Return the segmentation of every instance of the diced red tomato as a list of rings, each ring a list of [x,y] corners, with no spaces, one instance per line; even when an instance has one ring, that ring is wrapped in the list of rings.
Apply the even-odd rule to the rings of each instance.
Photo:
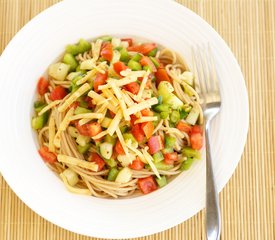
[[[94,86],[93,84],[94,90],[95,92],[99,92],[100,90],[97,88],[101,85],[104,85],[105,84],[108,77],[108,72],[106,72],[103,74],[99,72],[98,72],[94,81]]]
[[[118,139],[115,145],[115,152],[119,155],[124,155],[125,153],[123,148],[119,140]]]
[[[194,133],[198,133],[202,134],[203,132],[202,127],[198,125],[194,125],[192,128],[191,133],[193,134]]]
[[[132,163],[132,164],[129,165],[130,168],[136,170],[140,170],[144,168],[144,164],[138,156]]]
[[[149,57],[145,56],[143,56],[140,61],[140,64],[143,66],[149,66],[153,72],[156,72],[157,70],[154,64],[150,59]]]
[[[141,109],[141,114],[144,116],[154,116],[154,115],[153,111],[152,111],[147,108],[142,110]]]
[[[131,83],[130,83],[126,85],[125,84],[125,89],[130,92],[134,94],[138,94],[140,87],[140,86],[137,82],[133,82]]]
[[[88,136],[92,137],[95,136],[101,132],[102,132],[102,130],[101,125],[97,122],[88,123],[81,125],[80,125],[78,121],[75,124],[76,127],[80,134],[84,136]]]
[[[129,47],[128,46],[128,51],[131,51],[138,52],[145,55],[149,53],[151,51],[156,48],[156,44],[154,43],[144,43],[146,44],[137,45]]]
[[[196,150],[200,150],[202,148],[203,144],[203,138],[201,133],[191,133],[190,137],[191,147]]]
[[[79,102],[77,101],[73,103],[72,103],[69,108],[74,108],[75,109],[79,106]]]
[[[157,185],[157,184],[152,176],[151,176],[144,178],[140,178],[138,179],[138,183],[137,183],[140,190],[145,194],[151,193],[151,192],[156,190],[158,188]]]
[[[127,69],[128,68],[123,62],[119,61],[113,64],[114,69],[116,72],[116,73],[120,74],[120,72]]]
[[[182,121],[179,121],[176,127],[181,131],[186,132],[184,133],[190,134],[192,129],[192,126]]]
[[[131,47],[133,43],[133,42],[132,38],[122,38],[121,41],[124,41],[128,42],[128,46]]]
[[[149,139],[148,143],[149,149],[150,154],[153,154],[163,149],[164,147],[163,141],[162,140],[160,136],[153,136]]]
[[[113,57],[113,52],[112,45],[111,43],[108,43],[104,44],[104,45],[101,50],[101,56],[106,60],[110,62],[111,61]]]
[[[178,154],[175,152],[171,153],[168,153],[164,154],[164,162],[167,164],[173,164],[175,163],[173,162],[178,160]]]
[[[151,122],[144,122],[146,123],[142,123],[141,126],[142,129],[147,139],[148,139],[153,135],[154,127],[153,123]]]
[[[104,167],[105,166],[105,162],[98,154],[93,152],[94,153],[91,153],[88,159],[90,162],[94,162],[98,165],[98,169],[97,172],[101,171]]]
[[[89,109],[94,109],[95,107],[95,106],[92,101],[93,101],[92,98],[91,98],[88,96],[86,96],[84,100],[86,102]]]
[[[40,95],[43,95],[48,91],[49,81],[44,78],[45,77],[40,77],[40,78],[37,85],[37,90]]]
[[[44,146],[42,147],[38,150],[38,151],[40,155],[44,161],[49,163],[52,164],[56,162],[57,160],[57,155],[54,153],[49,151],[48,147]]]
[[[172,83],[171,79],[170,78],[165,69],[166,68],[161,68],[159,67],[156,72],[155,74],[156,80],[157,87],[158,85],[161,81],[167,81],[171,83]]]
[[[132,126],[131,132],[135,138],[138,142],[139,143],[143,142],[145,136],[140,124],[136,124]]]
[[[130,121],[131,126],[133,127],[135,124],[135,122],[138,118],[133,114],[131,115],[130,116],[131,120]]]
[[[49,97],[52,101],[59,100],[63,99],[67,94],[67,93],[66,89],[61,86],[56,86],[50,94]]]

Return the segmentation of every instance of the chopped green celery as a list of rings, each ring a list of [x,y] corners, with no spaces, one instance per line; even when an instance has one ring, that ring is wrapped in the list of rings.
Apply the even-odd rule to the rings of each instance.
[[[120,52],[120,61],[127,62],[129,61],[130,57],[126,48],[122,48],[119,52]]]
[[[41,111],[46,105],[44,102],[40,101],[36,101],[35,103],[34,101],[34,109],[36,113],[37,111],[37,113]]]
[[[74,113],[75,115],[80,114],[87,113],[91,113],[92,111],[88,109],[81,107],[78,106],[75,110]]]
[[[117,161],[115,159],[111,158],[109,159],[104,159],[104,160],[108,166],[112,168],[117,166]]]
[[[164,101],[164,103],[168,104],[170,105],[172,109],[177,109],[182,108],[183,104],[183,103],[177,96],[172,93],[170,93]]]
[[[143,70],[148,71],[148,69],[151,73],[152,72],[152,68],[150,66],[146,65],[142,67]]]
[[[169,120],[169,125],[171,128],[175,128],[176,126],[176,124],[170,121]]]
[[[155,57],[158,50],[158,48],[154,48],[154,49],[150,51],[147,55],[147,56],[154,57]]]
[[[176,142],[176,138],[172,136],[168,136],[170,135],[166,136],[165,137],[165,148],[173,148]]]
[[[80,71],[75,71],[77,72],[72,72],[66,76],[66,79],[70,81],[71,81],[82,74]]]
[[[76,68],[76,72],[81,72],[82,74],[86,74],[88,72],[86,70],[82,70],[80,67],[80,66],[79,64]]]
[[[55,79],[60,81],[64,81],[66,77],[67,76],[70,69],[70,65],[63,63],[60,62],[52,64],[49,67],[49,72],[48,70],[49,75]]]
[[[174,152],[173,147],[169,147],[169,148],[166,147],[162,150],[163,154],[169,153],[173,153]]]
[[[201,155],[199,151],[195,150],[190,147],[184,147],[182,151],[183,156],[189,157],[193,157],[197,159],[200,159],[201,157]]]
[[[167,181],[166,176],[161,176],[161,178],[157,178],[155,179],[161,189],[163,187],[166,185],[167,185]]]
[[[179,112],[174,110],[174,112],[173,110],[171,114],[170,117],[171,122],[176,123],[180,120],[180,113]]]
[[[110,136],[108,133],[104,138],[104,141],[113,145],[114,146],[116,142],[116,138],[114,136]]]
[[[90,50],[91,48],[91,43],[90,43],[87,41],[83,39],[80,39],[78,45],[80,53],[83,53]]]
[[[136,148],[138,147],[138,143],[134,137],[131,133],[124,133],[123,136],[124,139],[126,144],[130,141],[132,147]]]
[[[128,63],[128,66],[131,70],[136,71],[142,70],[142,68],[141,64],[131,59]]]
[[[78,182],[79,181],[78,174],[76,172],[68,168],[65,170],[64,170],[62,174],[64,175],[67,180],[67,182],[70,184],[68,185],[75,186]]]
[[[99,57],[98,61],[101,62],[105,62],[106,61],[103,57]]]
[[[134,55],[131,59],[132,60],[138,62],[141,60],[142,56],[142,55],[138,53]]]
[[[120,171],[116,168],[115,167],[111,168],[108,174],[107,180],[110,181],[115,181],[116,178],[119,172]]]
[[[109,42],[112,41],[112,37],[110,36],[103,36],[99,38],[104,42],[109,41]]]
[[[180,119],[185,119],[187,117],[188,113],[183,109],[179,111],[180,115]]]
[[[169,112],[161,112],[160,114],[160,118],[163,119],[167,119],[169,116]]]
[[[78,64],[78,63],[75,58],[71,53],[66,53],[63,58],[63,62],[66,64],[70,65],[70,71],[74,71],[77,68]]]
[[[69,53],[75,55],[79,54],[79,47],[76,45],[74,45],[70,44],[66,46],[66,53]]]
[[[73,79],[71,82],[76,84],[77,81],[81,79],[86,75],[84,74],[80,74],[82,75],[78,75],[74,78]]]
[[[153,124],[155,128],[159,123],[159,122],[161,119],[160,114],[155,112],[154,113],[154,117],[155,115],[158,119],[158,121],[153,121]]]
[[[130,168],[126,167],[124,167],[124,168],[120,170],[115,180],[115,182],[120,183],[125,183],[129,182],[132,178],[132,172]]]
[[[122,134],[126,132],[128,130],[128,126],[125,125],[125,126],[120,127],[120,130]]]
[[[158,121],[153,121],[153,125],[155,129],[159,123],[160,117],[160,115],[154,115],[158,117]]]
[[[161,151],[158,152],[154,154],[153,155],[154,163],[157,163],[162,161],[163,159],[164,161],[164,157]]]
[[[162,104],[163,99],[162,96],[158,96],[157,98],[158,100],[158,104]]]
[[[76,91],[80,86],[75,84],[77,83],[76,82],[84,77],[85,75],[82,74],[77,76],[71,81],[71,85],[69,89],[72,93]]]
[[[192,125],[195,125],[198,119],[200,112],[200,110],[195,104],[192,109],[188,115],[186,119],[186,122]]]
[[[159,104],[157,105],[156,105],[153,107],[154,111],[159,112],[157,113],[164,112],[170,112],[168,111],[172,108],[167,104]]]
[[[88,151],[91,146],[91,144],[87,143],[89,144],[83,145],[85,146],[77,145],[77,147],[78,151],[82,154],[84,154]]]
[[[32,128],[36,130],[40,129],[44,127],[48,120],[48,112],[45,113],[40,116],[34,117],[32,119]]]
[[[193,164],[194,160],[192,157],[188,157],[186,161],[185,159],[184,163],[183,161],[180,168],[181,171],[186,170],[188,170],[191,166]]]
[[[79,134],[76,139],[76,141],[80,146],[84,146],[90,142],[90,137],[82,135]]]
[[[80,86],[78,86],[74,83],[72,81],[70,88],[69,86],[69,90],[72,94],[73,93],[78,89],[79,89]]]
[[[159,162],[154,164],[157,169],[160,170],[164,170],[165,171],[170,170],[175,166],[172,164],[167,164],[163,161]]]
[[[79,100],[79,106],[83,108],[87,108],[86,109],[88,108],[88,103],[85,101],[81,100],[80,102]]]
[[[68,128],[68,132],[71,137],[76,138],[77,138],[79,134],[78,130],[74,127],[73,126],[69,126]]]
[[[127,157],[127,155],[119,155],[118,154],[117,159],[121,164],[121,165],[125,167],[132,163],[132,160],[133,162],[136,158],[136,155],[131,153],[129,153]]]
[[[192,109],[192,106],[188,106],[184,107],[185,112],[189,113]]]
[[[150,57],[151,62],[152,61],[156,68],[158,68],[160,65],[158,61],[157,62],[156,58],[152,57]]]
[[[117,47],[115,47],[114,50],[118,50],[119,51],[123,49],[123,47],[119,46]]]
[[[163,81],[159,83],[158,88],[158,95],[161,95],[163,97],[163,101],[165,101],[168,97],[174,90],[173,86],[168,82],[167,81]]]
[[[101,143],[99,147],[100,147],[100,152],[103,157],[107,159],[110,159],[113,153],[113,145],[111,143],[105,142],[103,143]]]
[[[144,168],[150,170],[151,170],[151,168],[149,164],[145,164]]]
[[[91,48],[91,44],[85,40],[84,39],[80,39],[78,43],[78,44],[74,45],[76,44],[71,44],[66,46],[66,52],[72,54],[72,55],[76,55],[80,53],[83,53],[90,50]]]

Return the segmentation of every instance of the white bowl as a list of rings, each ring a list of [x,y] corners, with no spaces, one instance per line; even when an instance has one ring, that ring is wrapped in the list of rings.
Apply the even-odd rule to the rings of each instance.
[[[103,35],[135,36],[147,39],[177,51],[190,64],[191,54],[190,47],[194,45],[208,42],[213,46],[219,74],[223,103],[221,112],[212,125],[211,142],[213,153],[214,168],[218,191],[223,188],[233,173],[241,156],[245,144],[248,127],[248,100],[244,81],[238,64],[227,45],[217,33],[204,20],[188,9],[170,0],[149,1],[145,0],[134,1],[120,0],[91,0],[74,1],[66,0],[55,5],[40,14],[27,24],[13,39],[9,44],[0,59],[1,99],[0,137],[1,155],[0,167],[1,172],[12,189],[30,208],[43,217],[61,227],[81,234],[104,238],[124,238],[137,237],[155,233],[172,227],[188,219],[204,207],[205,197],[205,160],[197,161],[191,169],[181,174],[167,186],[148,195],[131,199],[115,200],[107,200],[84,196],[75,195],[68,192],[61,181],[50,171],[38,155],[35,137],[30,125],[36,83],[39,76],[43,74],[47,68],[62,52],[66,44],[77,42],[79,38],[93,38]]]

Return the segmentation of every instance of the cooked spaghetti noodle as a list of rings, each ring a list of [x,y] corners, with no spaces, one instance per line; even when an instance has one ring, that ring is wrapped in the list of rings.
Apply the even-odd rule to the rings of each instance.
[[[199,96],[194,88],[194,77],[185,64],[174,51],[164,48],[159,48],[153,43],[134,44],[132,39],[123,39],[108,37],[101,37],[90,43],[82,39],[76,45],[67,45],[64,57],[60,62],[50,65],[47,80],[44,76],[39,79],[37,88],[39,95],[34,107],[36,114],[32,120],[32,127],[38,132],[39,153],[47,164],[60,178],[68,190],[74,193],[82,194],[105,198],[113,198],[126,197],[140,192],[147,194],[165,185],[172,177],[189,168],[194,159],[200,159],[199,151],[202,146],[202,130],[203,116],[199,101]]]

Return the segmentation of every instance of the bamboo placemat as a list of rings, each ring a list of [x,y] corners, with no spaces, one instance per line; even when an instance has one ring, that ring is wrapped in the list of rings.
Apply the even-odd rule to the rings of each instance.
[[[234,174],[220,195],[220,202],[222,214],[222,228],[221,239],[235,240],[244,239],[275,240],[275,234],[275,169],[274,146],[275,127],[273,114],[275,110],[275,85],[274,81],[275,71],[275,0],[183,0],[179,2],[191,9],[208,21],[220,34],[230,46],[242,69],[248,91],[250,106],[250,129],[246,147],[241,160]],[[94,240],[96,239],[75,234],[60,228],[43,219],[29,209],[13,192],[0,175],[0,240],[55,240]],[[33,17],[46,8],[59,0],[0,0],[0,54],[9,41],[20,28]],[[137,239],[142,240],[157,240],[205,239],[204,220],[204,211],[202,211],[189,220],[171,229],[161,233]]]

